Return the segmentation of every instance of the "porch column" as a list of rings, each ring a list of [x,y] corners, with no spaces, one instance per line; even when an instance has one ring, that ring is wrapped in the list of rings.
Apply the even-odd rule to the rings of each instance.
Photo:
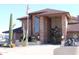
[[[29,23],[28,27],[29,25],[29,31],[28,29],[29,34],[28,32],[29,36],[31,36],[31,19],[29,19],[28,23],[29,21],[28,25]]]
[[[68,23],[66,15],[62,15],[62,35],[64,40],[63,41],[67,39],[66,36],[67,38],[67,27]],[[63,45],[65,44],[61,42],[62,46]]]
[[[44,17],[42,15],[40,18],[40,39],[42,45],[44,42]]]

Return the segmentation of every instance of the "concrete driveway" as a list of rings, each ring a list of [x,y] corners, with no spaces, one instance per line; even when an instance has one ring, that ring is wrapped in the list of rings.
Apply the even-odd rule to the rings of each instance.
[[[53,55],[54,53],[54,51],[55,49],[61,47],[58,45],[30,45],[25,47],[21,47],[9,48],[0,48],[0,53],[3,55]]]
[[[61,47],[54,49],[54,55],[79,55],[79,46],[64,46],[66,47]]]
[[[0,48],[0,55],[79,55],[79,47],[74,47],[70,46],[66,47],[68,46],[63,47],[59,45],[28,45],[30,46],[22,47],[8,48]]]

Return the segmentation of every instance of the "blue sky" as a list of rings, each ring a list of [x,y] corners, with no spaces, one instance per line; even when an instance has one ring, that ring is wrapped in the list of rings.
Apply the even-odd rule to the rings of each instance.
[[[1,4],[0,7],[0,32],[7,30],[8,30],[9,26],[9,21],[10,13],[14,14],[13,15],[13,23],[16,24],[15,28],[20,27],[21,26],[21,22],[19,20],[15,20],[19,17],[21,17],[26,15],[26,5],[24,4]],[[73,5],[69,4],[29,4],[29,12],[32,11],[36,11],[42,9],[48,8],[55,9],[62,10],[70,12],[71,15],[74,16],[79,15],[79,5],[77,4]]]
[[[32,11],[38,10],[42,9],[47,8],[55,9],[62,10],[70,12],[70,14],[75,16],[78,15],[79,11],[79,4],[43,4],[33,5],[31,4],[29,8],[33,10]]]
[[[13,15],[13,23],[16,24],[15,28],[18,27],[22,26],[21,25],[21,22],[17,20],[15,20],[19,17],[25,16],[26,15],[25,11],[26,13],[25,9],[26,11],[26,5],[21,4],[23,5],[19,4],[20,5],[16,4],[17,5],[13,4],[1,4],[0,7],[0,32],[7,30],[8,30],[9,26],[10,13],[14,14]]]

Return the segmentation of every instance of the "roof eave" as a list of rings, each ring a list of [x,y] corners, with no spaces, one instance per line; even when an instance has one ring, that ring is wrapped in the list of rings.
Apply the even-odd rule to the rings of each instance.
[[[26,17],[20,17],[22,18],[17,18],[17,20],[26,20],[28,18]]]
[[[68,19],[71,19],[71,17],[69,13],[70,12],[65,12],[61,13],[46,13],[38,14],[38,16],[42,16],[51,15],[55,15],[53,16],[58,15],[60,14],[61,15],[63,15],[63,14],[67,16]]]

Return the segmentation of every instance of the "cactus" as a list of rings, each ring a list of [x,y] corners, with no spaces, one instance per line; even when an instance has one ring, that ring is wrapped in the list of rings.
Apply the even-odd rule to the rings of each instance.
[[[12,14],[10,14],[10,18],[9,29],[9,38],[10,42],[9,40],[10,47],[12,47],[12,43],[13,39],[12,41],[13,37],[12,39],[13,35],[12,24]]]
[[[25,40],[26,42],[26,37],[25,26],[23,24],[23,36],[21,44],[22,42],[22,46],[26,46]]]

